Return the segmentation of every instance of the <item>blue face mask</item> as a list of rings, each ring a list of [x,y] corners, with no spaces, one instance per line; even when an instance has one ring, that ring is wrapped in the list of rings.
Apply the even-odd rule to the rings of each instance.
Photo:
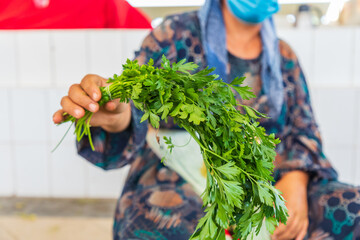
[[[262,22],[269,17],[275,13],[279,11],[279,5],[277,0],[227,0],[227,5],[230,11],[239,19],[247,23],[253,24],[257,24]]]

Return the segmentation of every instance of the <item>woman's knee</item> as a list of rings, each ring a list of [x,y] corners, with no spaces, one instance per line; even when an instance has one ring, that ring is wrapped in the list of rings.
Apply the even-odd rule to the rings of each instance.
[[[309,207],[310,227],[309,229],[310,233],[322,231],[335,239],[353,239],[360,240],[360,188],[337,182],[332,182],[324,186],[316,186],[315,191],[310,196]]]

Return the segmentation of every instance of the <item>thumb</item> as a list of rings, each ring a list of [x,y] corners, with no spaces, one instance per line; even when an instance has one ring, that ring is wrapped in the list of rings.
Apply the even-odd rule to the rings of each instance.
[[[104,106],[105,110],[109,112],[116,113],[121,113],[125,111],[130,105],[129,103],[125,103],[119,102],[119,100],[118,99],[107,102]]]

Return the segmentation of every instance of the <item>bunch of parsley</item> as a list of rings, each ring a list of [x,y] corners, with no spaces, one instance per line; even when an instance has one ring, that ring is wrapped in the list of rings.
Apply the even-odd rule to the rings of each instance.
[[[110,86],[101,88],[102,98],[99,102],[101,106],[111,99],[118,99],[122,102],[132,101],[135,107],[144,112],[141,121],[149,120],[150,124],[155,128],[159,128],[160,119],[166,121],[170,117],[193,137],[200,147],[205,165],[207,169],[207,185],[202,197],[206,215],[200,219],[196,229],[191,238],[201,240],[212,239],[225,239],[224,229],[234,226],[234,239],[244,239],[251,234],[258,234],[264,222],[270,234],[280,222],[286,223],[287,217],[287,211],[282,197],[279,191],[272,186],[273,163],[276,153],[274,149],[279,142],[273,134],[267,135],[264,128],[258,125],[257,119],[266,116],[248,106],[243,105],[236,101],[235,92],[239,94],[242,99],[248,99],[256,97],[247,86],[240,86],[245,78],[236,78],[229,84],[217,79],[218,75],[211,75],[213,69],[207,68],[196,73],[191,74],[198,66],[193,63],[185,63],[185,60],[171,64],[163,55],[161,68],[155,68],[151,59],[147,65],[140,65],[135,61],[127,61],[120,76],[115,75],[109,80]],[[89,122],[93,113],[87,111],[85,116],[79,120],[69,115],[67,121],[76,122],[75,132],[79,141],[86,134],[93,149]],[[169,139],[165,139],[170,149],[174,147]]]

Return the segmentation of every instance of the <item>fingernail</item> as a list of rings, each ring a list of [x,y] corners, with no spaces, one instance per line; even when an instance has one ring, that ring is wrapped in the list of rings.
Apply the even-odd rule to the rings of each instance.
[[[115,104],[112,102],[108,102],[106,106],[108,110],[112,111],[113,110],[116,108]]]
[[[94,93],[93,95],[93,99],[96,100],[98,99],[98,94]]]
[[[74,112],[76,116],[80,116],[81,114],[81,110],[77,109],[75,109]]]
[[[94,112],[94,110],[95,112],[97,107],[96,104],[92,103],[88,105],[90,106],[89,107],[90,111]]]

